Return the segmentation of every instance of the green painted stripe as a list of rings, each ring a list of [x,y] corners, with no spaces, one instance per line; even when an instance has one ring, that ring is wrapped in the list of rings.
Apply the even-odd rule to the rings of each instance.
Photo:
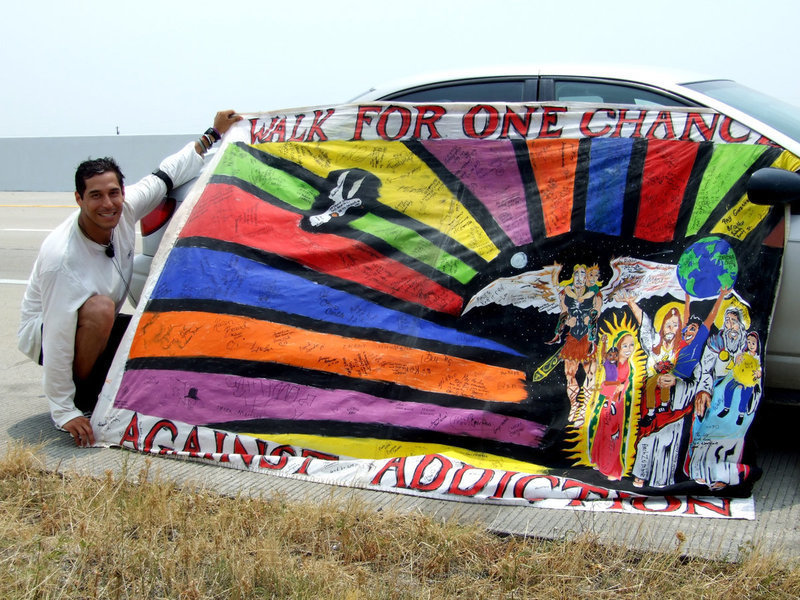
[[[703,175],[687,230],[687,236],[694,235],[700,230],[716,207],[731,188],[747,170],[766,150],[767,146],[755,145],[717,144],[715,148],[710,161]]]
[[[452,277],[465,285],[476,275],[476,271],[458,259],[437,246],[411,229],[386,220],[371,213],[369,213],[353,221],[349,224],[354,228],[379,238],[396,249]]]
[[[265,164],[235,145],[229,145],[217,166],[214,174],[235,177],[251,184],[286,203],[303,210],[310,209],[319,192],[312,186],[281,170]]]

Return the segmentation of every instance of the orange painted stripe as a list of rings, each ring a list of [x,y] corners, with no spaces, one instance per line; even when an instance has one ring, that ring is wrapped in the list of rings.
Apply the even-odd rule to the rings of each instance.
[[[579,139],[564,139],[562,140],[531,140],[527,141],[530,159],[541,200],[545,229],[548,237],[570,232],[571,226],[575,176],[578,157]]]
[[[129,355],[130,359],[150,357],[215,357],[276,363],[355,378],[393,383],[424,391],[498,402],[520,402],[526,399],[525,376],[523,372],[409,347],[306,330],[281,324],[239,316],[201,312],[181,312],[143,313]]]

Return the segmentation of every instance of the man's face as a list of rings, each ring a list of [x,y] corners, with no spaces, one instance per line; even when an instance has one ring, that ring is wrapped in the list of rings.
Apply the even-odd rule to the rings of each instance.
[[[674,316],[665,320],[662,329],[662,338],[668,342],[671,342],[675,337],[680,327],[680,322],[678,318]]]
[[[699,327],[697,323],[691,323],[683,330],[683,338],[685,342],[689,343],[694,339],[697,334]]]
[[[124,192],[114,172],[106,172],[86,179],[86,189],[82,197],[76,192],[76,201],[80,208],[79,223],[89,237],[99,243],[107,243],[107,237],[120,220],[124,198]]]
[[[736,352],[739,350],[744,341],[745,333],[742,324],[737,315],[733,312],[729,312],[725,315],[724,322],[724,328],[723,332],[726,350],[731,353]]]
[[[590,287],[596,284],[599,278],[599,270],[595,269],[589,269],[586,274],[586,283],[588,287]]]
[[[738,318],[735,313],[730,312],[725,314],[724,321],[724,328],[729,331],[734,331],[738,333],[740,328],[740,322]]]

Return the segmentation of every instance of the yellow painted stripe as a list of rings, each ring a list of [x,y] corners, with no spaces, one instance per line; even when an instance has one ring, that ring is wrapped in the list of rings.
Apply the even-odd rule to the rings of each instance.
[[[746,193],[725,215],[713,229],[712,234],[724,234],[740,240],[745,239],[760,222],[767,216],[771,207],[752,204],[748,201]],[[791,171],[800,171],[800,158],[789,152],[784,150],[770,166]]]
[[[771,166],[795,172],[800,170],[800,158],[788,151],[783,151],[773,163]]]
[[[289,434],[269,435],[267,439],[263,434],[249,433],[251,437],[265,439],[275,443],[299,446],[326,453],[360,459],[384,459],[432,454],[441,454],[454,459],[460,460],[478,468],[514,471],[525,473],[548,475],[552,470],[540,465],[492,454],[477,452],[451,446],[438,444],[429,444],[369,438],[353,438],[331,437],[297,434]]]
[[[757,205],[749,202],[746,193],[720,220],[711,231],[715,234],[723,234],[743,241],[767,215],[771,207],[767,206]]]

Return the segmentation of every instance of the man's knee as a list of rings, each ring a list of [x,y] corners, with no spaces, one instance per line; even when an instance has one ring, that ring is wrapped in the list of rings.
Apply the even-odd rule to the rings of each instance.
[[[78,380],[86,379],[90,374],[98,358],[105,349],[112,331],[115,318],[115,304],[108,296],[96,295],[88,299],[81,307],[78,312],[77,329],[75,339],[75,352],[73,362],[73,376]]]
[[[110,333],[113,326],[116,314],[116,307],[114,302],[110,297],[101,295],[96,295],[89,298],[81,307],[78,312],[78,328],[84,328],[89,329],[97,335],[103,337],[107,338]]]

